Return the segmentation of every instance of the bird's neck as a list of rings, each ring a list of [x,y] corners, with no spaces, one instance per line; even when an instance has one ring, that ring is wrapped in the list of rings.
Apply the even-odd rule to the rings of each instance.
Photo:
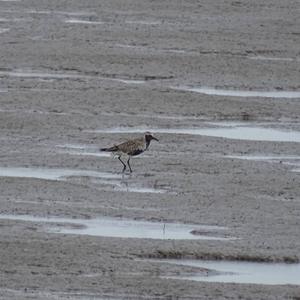
[[[146,144],[145,150],[147,150],[149,146],[151,141],[151,137],[145,136],[145,146]]]

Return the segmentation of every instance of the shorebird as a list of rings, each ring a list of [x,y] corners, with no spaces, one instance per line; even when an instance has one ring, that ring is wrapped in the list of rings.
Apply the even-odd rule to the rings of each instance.
[[[116,156],[117,156],[119,161],[123,164],[123,168],[122,172],[124,173],[126,169],[126,165],[122,159],[120,158],[125,157],[127,160],[127,164],[131,174],[132,170],[130,164],[130,159],[132,156],[136,156],[142,153],[147,150],[152,140],[160,141],[158,139],[153,136],[150,132],[146,132],[143,137],[138,138],[129,140],[118,145],[114,145],[114,146],[107,148],[103,148],[99,150],[102,151],[111,152]]]

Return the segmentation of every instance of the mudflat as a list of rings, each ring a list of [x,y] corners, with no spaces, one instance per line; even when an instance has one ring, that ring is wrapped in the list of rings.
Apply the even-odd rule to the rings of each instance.
[[[211,275],[215,272],[204,268],[158,262],[160,258],[227,260],[298,263],[300,258],[300,119],[300,61],[299,44],[300,40],[299,3],[291,0],[283,1],[126,1],[52,1],[22,0],[18,1],[0,1],[0,140],[0,299],[299,299],[300,285],[202,282],[185,279],[195,274]],[[148,151],[132,160],[133,173],[121,175],[121,163],[98,150],[141,135],[150,129],[160,142],[152,142]],[[134,236],[120,236],[120,229],[114,227],[114,234],[104,236],[101,222],[94,235],[81,233],[101,217],[143,228],[153,224],[162,228],[153,236],[141,230]],[[192,238],[175,239],[167,235],[173,225],[178,229],[189,228]]]

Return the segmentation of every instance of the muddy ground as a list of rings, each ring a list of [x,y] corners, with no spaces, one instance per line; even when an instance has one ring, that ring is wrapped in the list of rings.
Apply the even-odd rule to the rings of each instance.
[[[251,97],[231,97],[200,94],[173,89],[182,86],[205,86],[223,89],[269,91],[299,91],[300,52],[299,1],[141,1],[114,0],[110,1],[34,1],[0,1],[0,126],[1,130],[0,167],[61,168],[119,173],[122,167],[117,160],[89,155],[75,155],[71,145],[80,145],[93,151],[140,134],[98,133],[94,130],[126,126],[167,128],[204,127],[207,121],[243,121],[245,113],[250,122],[299,130],[300,99]],[[228,158],[227,155],[300,155],[299,143],[234,140],[208,136],[158,133],[159,143],[152,143],[148,153],[132,160],[133,174],[124,178],[127,183],[155,189],[164,189],[167,193],[142,193],[119,191],[84,176],[63,182],[26,178],[0,177],[0,214],[21,214],[78,218],[114,216],[145,220],[227,226],[230,234],[239,239],[231,241],[180,241],[94,237],[48,233],[41,224],[0,219],[0,299],[300,299],[300,287],[210,283],[164,279],[160,276],[193,272],[192,268],[184,268],[136,260],[151,257],[183,257],[297,262],[300,258],[300,173],[292,172],[294,165]]]

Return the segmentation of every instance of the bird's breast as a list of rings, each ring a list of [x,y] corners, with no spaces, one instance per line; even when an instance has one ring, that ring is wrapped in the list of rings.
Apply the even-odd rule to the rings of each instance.
[[[134,150],[128,153],[128,155],[133,156],[139,155],[140,154],[144,152],[145,151],[141,149],[138,149]]]

